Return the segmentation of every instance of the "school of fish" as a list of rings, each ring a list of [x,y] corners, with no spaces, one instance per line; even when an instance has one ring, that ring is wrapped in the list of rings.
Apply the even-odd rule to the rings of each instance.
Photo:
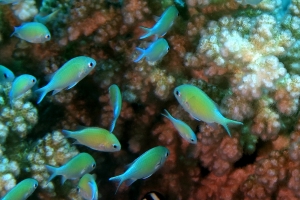
[[[98,127],[82,127],[75,130],[61,130],[66,138],[71,138],[77,140],[73,143],[83,145],[97,151],[106,152],[115,152],[121,150],[121,145],[118,139],[113,133],[118,118],[121,112],[122,106],[122,95],[120,89],[116,84],[112,84],[109,88],[109,96],[110,102],[113,112],[113,118],[109,130]],[[195,86],[187,84],[183,84],[174,88],[174,95],[177,100],[184,110],[197,120],[201,120],[207,123],[217,123],[223,126],[227,132],[230,137],[231,135],[228,126],[229,123],[240,125],[244,123],[225,118],[222,114],[221,114],[216,105],[201,89]],[[98,187],[96,181],[96,176],[89,173],[96,168],[96,162],[90,154],[82,152],[77,155],[60,167],[55,166],[45,165],[50,174],[48,183],[57,176],[62,176],[61,185],[68,179],[78,179],[77,192],[85,199],[90,200],[94,200],[98,199]],[[79,56],[69,60],[54,73],[49,78],[49,83],[43,87],[34,91],[38,98],[37,104],[41,103],[48,92],[53,91],[52,96],[64,89],[71,89],[94,69],[97,64],[93,58],[86,56]],[[155,25],[151,28],[141,27],[146,33],[139,38],[143,39],[154,36],[154,40],[147,49],[135,48],[141,53],[133,62],[139,62],[144,58],[150,62],[155,62],[160,60],[168,53],[169,47],[168,42],[163,37],[171,27],[178,15],[178,11],[175,6],[169,6],[158,19],[157,17]],[[163,166],[170,153],[166,147],[161,146],[157,146],[150,149],[141,155],[128,165],[128,169],[122,174],[111,178],[108,180],[118,182],[116,193],[123,182],[128,186],[139,179],[145,179],[149,177]],[[41,16],[37,15],[34,22],[27,22],[16,28],[12,35],[31,43],[43,43],[51,40],[51,35],[45,24],[60,11],[59,9],[47,16]],[[37,80],[34,76],[27,74],[21,75],[15,78],[14,73],[4,66],[0,65],[0,82],[11,82],[11,88],[9,92],[9,99],[12,107],[15,100],[19,98],[36,84]],[[5,195],[1,200],[25,200],[33,193],[38,186],[38,182],[30,177],[20,182]],[[167,110],[161,114],[170,121],[183,139],[189,143],[193,144],[197,144],[197,138],[194,132],[189,125],[179,119],[174,118]],[[243,0],[241,4],[258,4],[261,0]],[[18,0],[1,0],[0,4],[18,3]]]

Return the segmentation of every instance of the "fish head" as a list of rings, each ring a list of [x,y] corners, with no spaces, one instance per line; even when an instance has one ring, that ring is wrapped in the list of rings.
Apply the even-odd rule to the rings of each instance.
[[[80,73],[79,74],[80,77],[83,77],[90,73],[92,71],[96,65],[96,61],[92,58],[84,56],[80,57],[82,58],[83,66],[81,69],[82,69]]]
[[[121,147],[121,145],[117,138],[116,138],[114,134],[111,133],[108,137],[106,142],[101,144],[100,150],[101,148],[104,151],[109,152],[113,152],[120,151]]]
[[[186,84],[184,84],[179,86],[174,89],[174,95],[178,102],[185,108],[189,107],[188,106],[188,100],[192,98],[194,96],[193,89],[192,87],[196,87],[194,86]]]

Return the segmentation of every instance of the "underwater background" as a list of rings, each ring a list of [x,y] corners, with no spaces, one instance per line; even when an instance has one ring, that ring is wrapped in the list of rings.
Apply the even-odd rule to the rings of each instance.
[[[48,94],[39,105],[33,89],[28,91],[11,106],[9,96],[11,82],[0,82],[0,198],[19,182],[27,178],[35,178],[40,185],[28,199],[55,199],[83,199],[76,190],[78,180],[68,180],[62,185],[60,176],[47,183],[50,174],[44,165],[61,166],[80,152],[87,152],[96,160],[96,168],[89,173],[95,174],[100,199],[132,200],[141,199],[147,192],[156,191],[163,195],[166,200],[198,200],[213,199],[220,200],[243,199],[300,199],[300,124],[299,113],[300,75],[300,0],[264,0],[260,1],[242,0],[57,0],[20,0],[12,3],[7,0],[2,0],[0,7],[0,63],[14,72],[15,76],[30,74],[37,78],[38,88],[47,85],[46,76],[56,71],[68,61],[77,56],[89,56],[98,63],[93,70],[73,88],[62,91],[54,95]],[[109,128],[114,117],[108,90],[112,84],[118,85],[122,95],[122,108],[113,132],[122,146],[121,151],[111,152],[97,151],[82,145],[71,144],[76,140],[63,137],[62,129],[76,130],[79,126]],[[231,138],[221,124],[210,125],[192,118],[177,101],[173,93],[174,88],[183,84],[192,84],[202,89],[216,104],[224,116],[230,119],[243,122],[243,125],[229,126]],[[117,191],[117,184],[108,179],[124,172],[127,165],[148,150],[159,145],[168,148],[170,154],[161,168],[147,179],[138,180],[128,187],[123,183]],[[159,16],[172,5],[176,7],[179,13],[172,26],[163,37],[168,42],[169,48],[168,53],[152,63],[146,59],[134,62],[141,53],[137,48],[147,49],[155,40],[155,36],[139,39],[145,32],[140,26],[151,28],[155,25],[155,16]],[[45,16],[55,13],[44,22],[51,34],[51,40],[41,43],[30,43],[12,35],[14,28],[25,22],[32,22],[37,15]],[[176,118],[182,120],[190,126],[197,136],[197,144],[188,143],[180,136],[170,120],[163,116],[165,108]]]

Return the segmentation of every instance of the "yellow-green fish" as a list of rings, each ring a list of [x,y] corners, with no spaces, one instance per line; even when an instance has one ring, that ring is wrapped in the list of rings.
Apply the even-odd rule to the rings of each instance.
[[[10,104],[12,105],[13,101],[18,98],[34,86],[37,80],[36,79],[34,76],[26,74],[24,74],[19,76],[13,81],[12,86],[9,93]]]
[[[134,62],[139,62],[142,58],[146,57],[146,60],[152,62],[153,62],[157,61],[161,59],[168,53],[169,47],[168,43],[164,38],[160,38],[155,41],[146,49],[145,50],[137,47],[135,48],[141,52],[141,53],[139,56]]]
[[[217,123],[222,125],[226,130],[230,137],[231,137],[231,135],[227,125],[229,123],[237,124],[242,125],[243,123],[225,118],[220,112],[215,104],[202,90],[195,86],[187,84],[186,84],[179,86],[174,89],[174,94],[176,98],[181,105],[184,109],[186,111],[193,117],[197,120],[201,120],[207,123]]]
[[[47,93],[53,90],[54,90],[52,94],[53,95],[54,95],[62,90],[66,88],[70,89],[73,87],[81,80],[90,73],[90,72],[96,65],[96,61],[92,58],[85,56],[81,56],[73,58],[66,63],[52,75],[50,82],[45,86],[35,91],[39,96],[39,98],[37,103],[40,103]]]
[[[48,180],[47,179],[47,184],[55,177],[59,175],[63,176],[62,177],[61,183],[63,184],[67,179],[75,179],[79,178],[85,174],[90,172],[91,171],[96,168],[96,163],[94,159],[90,154],[86,153],[80,153],[74,157],[62,166],[60,167],[55,167],[47,165],[44,165],[51,174]]]
[[[119,151],[121,149],[121,145],[115,135],[105,129],[96,127],[89,127],[85,128],[80,129],[82,130],[74,131],[62,130],[62,133],[67,137],[73,138],[77,140],[74,144],[79,144],[84,145],[98,151],[111,152]]]
[[[110,132],[113,132],[116,122],[120,114],[122,105],[122,98],[120,90],[118,86],[114,84],[110,86],[109,89],[110,104],[113,109],[113,119],[110,128]]]
[[[14,73],[9,69],[2,65],[0,65],[0,80],[1,84],[3,82],[12,82],[15,78]]]
[[[38,186],[38,182],[34,179],[30,178],[27,178],[20,182],[7,193],[1,200],[26,200],[35,190]]]
[[[153,35],[157,35],[155,36],[158,37],[164,36],[171,27],[172,26],[175,19],[178,15],[178,11],[175,6],[169,6],[164,12],[161,17],[157,19],[157,23],[151,28],[140,27],[146,32],[146,33],[139,38],[142,39],[143,39]]]
[[[98,188],[96,183],[95,180],[94,176],[90,174],[85,174],[80,180],[77,186],[77,191],[81,196],[82,197],[87,200],[98,200]]]
[[[49,22],[53,21],[53,20],[57,15],[59,13],[60,9],[58,9],[53,12],[49,14],[44,16],[40,14],[35,15],[34,20],[36,22],[42,23],[43,24],[47,24]]]
[[[190,143],[195,144],[197,143],[197,138],[195,134],[191,128],[184,122],[175,118],[166,110],[165,109],[166,114],[161,114],[170,120],[180,134],[182,138],[183,138]]]
[[[169,150],[165,147],[161,146],[157,146],[147,151],[140,156],[130,164],[128,166],[130,167],[123,174],[113,177],[112,177],[108,180],[119,182],[116,192],[121,184],[125,181],[126,185],[129,186],[138,179],[142,179],[141,178],[145,179],[149,177],[159,169],[164,163],[169,155]]]
[[[51,39],[51,35],[48,29],[44,24],[37,22],[26,22],[28,23],[24,23],[20,26],[19,27],[15,27],[15,29],[11,36],[13,36],[13,35],[28,42],[33,43],[43,43],[50,40]]]

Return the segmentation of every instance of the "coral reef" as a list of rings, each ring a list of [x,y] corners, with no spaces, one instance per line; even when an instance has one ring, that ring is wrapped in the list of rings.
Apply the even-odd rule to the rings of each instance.
[[[47,95],[41,104],[34,105],[36,98],[30,90],[10,107],[8,97],[10,83],[0,83],[0,185],[5,185],[0,191],[1,197],[20,180],[29,177],[39,180],[39,188],[33,195],[35,199],[81,199],[75,189],[78,180],[67,181],[62,187],[56,178],[46,186],[45,182],[49,176],[45,169],[44,164],[59,166],[79,152],[90,152],[97,162],[97,167],[93,172],[97,177],[96,182],[103,199],[140,199],[149,191],[157,191],[169,199],[300,199],[299,186],[300,131],[299,108],[300,86],[299,44],[300,0],[264,0],[256,5],[243,5],[238,0],[188,0],[184,1],[104,0],[71,1],[67,0],[44,0],[39,3],[29,0],[21,0],[19,4],[0,5],[0,52],[1,64],[8,66],[17,75],[24,73],[32,74],[40,80],[39,87],[46,84],[44,77],[54,72],[70,59],[80,55],[90,56],[97,61],[96,69],[74,87],[54,95]],[[109,128],[113,115],[109,102],[108,87],[113,84],[118,85],[122,93],[122,109],[114,131],[122,146],[121,151],[112,153],[96,152],[85,147],[72,145],[61,134],[60,129],[74,130],[79,126],[94,126]],[[223,127],[217,124],[208,124],[192,118],[178,103],[173,94],[173,89],[182,84],[192,84],[202,89],[219,107],[222,114],[227,118],[243,122],[243,126],[229,126],[232,136],[228,136]],[[170,155],[161,169],[147,179],[137,181],[129,187],[123,183],[115,196],[115,185],[107,179],[125,171],[124,164],[130,163],[145,151],[160,144],[169,149]],[[140,26],[151,27],[155,24],[155,16],[160,16],[170,5],[175,5],[180,13],[172,27],[164,36],[170,47],[169,52],[159,61],[151,63],[144,60],[134,63],[138,55],[136,47],[147,48],[155,38],[138,39],[144,33]],[[46,25],[51,33],[51,41],[40,44],[30,44],[10,36],[14,27],[25,21],[31,21],[36,13],[44,14],[57,13]],[[161,115],[164,109],[168,110],[172,115],[188,124],[196,133],[198,141],[196,145],[190,144],[181,138],[171,123]]]

